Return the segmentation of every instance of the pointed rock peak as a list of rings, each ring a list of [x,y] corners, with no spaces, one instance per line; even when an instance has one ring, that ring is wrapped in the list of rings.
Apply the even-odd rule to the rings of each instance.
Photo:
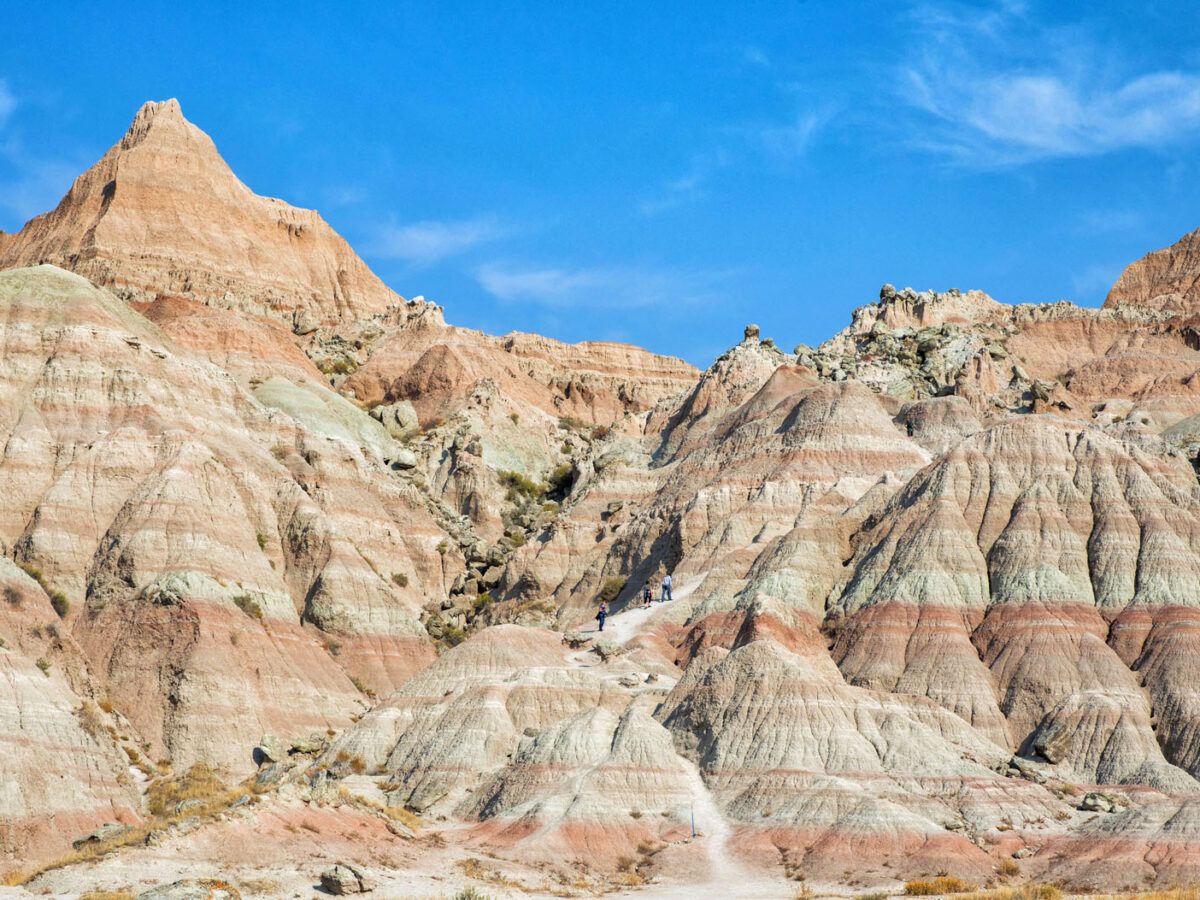
[[[48,262],[70,269],[99,285],[113,288],[123,299],[150,302],[161,296],[180,297],[276,318],[302,328],[383,311],[401,299],[383,283],[315,211],[290,206],[283,201],[257,196],[237,178],[206,133],[185,119],[177,99],[144,103],[124,136],[92,167],[81,175],[55,210],[29,221],[19,234],[0,239],[0,269]]]
[[[203,132],[185,118],[178,100],[173,98],[163,101],[148,101],[139,109],[126,133],[118,145],[120,149],[127,150],[139,145],[150,135],[151,131],[167,130],[176,131],[183,130],[194,136],[202,138],[207,145],[215,147]]]

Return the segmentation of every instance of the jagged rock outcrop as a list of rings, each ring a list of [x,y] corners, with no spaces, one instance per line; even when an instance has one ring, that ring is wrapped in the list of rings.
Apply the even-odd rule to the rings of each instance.
[[[1104,306],[1108,308],[1123,306],[1148,307],[1176,314],[1195,315],[1200,309],[1200,229],[1185,235],[1169,247],[1154,251],[1129,265],[1123,272],[1108,293]]]
[[[50,263],[75,272],[126,299],[152,301],[162,296],[179,297],[281,319],[301,331],[307,323],[366,316],[402,300],[381,282],[315,211],[295,208],[282,201],[253,194],[230,170],[208,136],[184,118],[178,100],[145,103],[122,139],[76,181],[56,209],[33,219],[17,234],[0,235],[0,268]]]

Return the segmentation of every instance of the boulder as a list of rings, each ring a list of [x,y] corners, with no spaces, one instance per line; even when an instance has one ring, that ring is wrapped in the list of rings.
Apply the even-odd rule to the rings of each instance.
[[[363,869],[351,863],[340,862],[320,874],[320,883],[322,888],[331,894],[340,895],[369,892],[374,889],[374,884]]]
[[[281,762],[287,759],[288,749],[282,738],[277,735],[269,733],[263,735],[254,750],[254,761],[261,766],[264,763]]]
[[[389,404],[382,404],[371,409],[370,415],[384,426],[391,436],[397,439],[402,439],[411,435],[419,430],[419,423],[417,414],[413,405],[410,401],[405,400]]]

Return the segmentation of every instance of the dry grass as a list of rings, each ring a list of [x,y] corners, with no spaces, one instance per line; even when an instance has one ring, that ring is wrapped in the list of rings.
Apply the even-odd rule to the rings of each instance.
[[[136,896],[131,890],[105,891],[96,890],[86,892],[80,895],[79,900],[133,900]]]
[[[1051,885],[1029,884],[1011,888],[1002,888],[972,893],[962,900],[1062,900],[1064,894],[1058,887]]]
[[[962,880],[952,876],[939,876],[935,878],[910,881],[906,883],[904,892],[905,896],[935,896],[945,894],[970,893],[977,890],[977,885]]]
[[[231,791],[224,785],[210,766],[197,763],[181,775],[155,780],[148,788],[146,797],[149,810],[154,816],[172,816],[182,802],[194,800],[201,802],[188,809],[189,814],[197,814],[197,810],[226,806],[246,792],[242,790]]]

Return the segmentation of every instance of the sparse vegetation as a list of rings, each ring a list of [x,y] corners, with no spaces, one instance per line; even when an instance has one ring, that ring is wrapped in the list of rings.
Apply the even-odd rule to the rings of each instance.
[[[391,579],[395,585],[401,588],[404,588],[408,586],[409,582],[408,576],[403,573],[393,573]]]
[[[596,426],[591,432],[591,438],[594,440],[601,440],[608,437],[611,433],[611,426]]]
[[[511,412],[509,415],[510,420],[515,424],[520,424],[520,415],[516,412]]]
[[[607,603],[612,603],[618,598],[627,583],[627,579],[622,577],[611,577],[604,580],[599,595],[599,599]]]
[[[1064,894],[1057,886],[1047,885],[1029,884],[1013,888],[1000,888],[972,893],[964,897],[963,900],[1062,900]],[[1124,900],[1149,900],[1153,898],[1161,898],[1161,900],[1176,900],[1173,896],[1174,892],[1165,892],[1161,894],[1145,895],[1131,895]],[[1178,896],[1178,900],[1197,900],[1197,895],[1194,891],[1190,894]]]
[[[352,676],[351,681],[354,687],[362,694],[371,699],[375,699],[376,695],[374,691],[367,686],[358,676]]]
[[[133,892],[128,890],[106,891],[95,890],[97,891],[87,891],[79,896],[79,900],[133,900],[136,896]]]
[[[969,893],[977,890],[977,885],[962,880],[952,876],[939,876],[934,878],[910,881],[905,884],[904,895],[909,896],[935,896],[945,894]]]
[[[229,797],[229,790],[217,776],[213,768],[206,764],[196,763],[183,774],[173,777],[157,779],[149,785],[146,795],[147,806],[150,812],[157,816],[169,816],[179,812],[180,805],[188,801],[199,801],[195,804],[190,804],[186,812],[199,815],[199,810],[210,810],[220,806],[228,806],[236,797]],[[237,796],[245,792],[238,791]]]
[[[18,563],[19,567],[42,588],[49,598],[53,609],[60,618],[65,618],[70,610],[71,603],[64,593],[58,590],[48,583],[40,569],[29,563]],[[19,607],[21,603],[21,595],[11,586],[5,589],[5,598],[11,605]]]
[[[247,594],[240,594],[233,597],[233,602],[244,614],[261,622],[264,618],[264,613],[259,602]]]
[[[584,428],[584,424],[577,418],[570,416],[563,416],[558,419],[559,428],[564,430],[575,431],[579,431]]]
[[[268,541],[268,537],[266,533],[262,531],[256,531],[256,540],[259,547],[260,551],[265,551]]]
[[[448,646],[453,647],[463,642],[466,638],[466,634],[462,629],[450,624],[443,625],[441,640]]]
[[[22,606],[23,600],[21,592],[15,587],[11,585],[6,585],[3,590],[3,597],[5,602],[12,607],[19,608]]]
[[[36,661],[35,665],[41,670],[43,674],[49,677],[49,671],[51,667],[51,663],[43,657],[39,657]]]
[[[436,546],[436,550],[439,554],[444,555],[449,551],[449,544],[446,539],[442,539]]]
[[[1014,859],[1004,859],[999,864],[997,868],[998,874],[1003,877],[1011,877],[1020,874],[1020,866]]]
[[[507,499],[511,502],[515,502],[521,499],[534,499],[539,498],[547,492],[547,486],[537,482],[520,473],[513,471],[502,471],[498,473],[500,484],[508,488]]]

